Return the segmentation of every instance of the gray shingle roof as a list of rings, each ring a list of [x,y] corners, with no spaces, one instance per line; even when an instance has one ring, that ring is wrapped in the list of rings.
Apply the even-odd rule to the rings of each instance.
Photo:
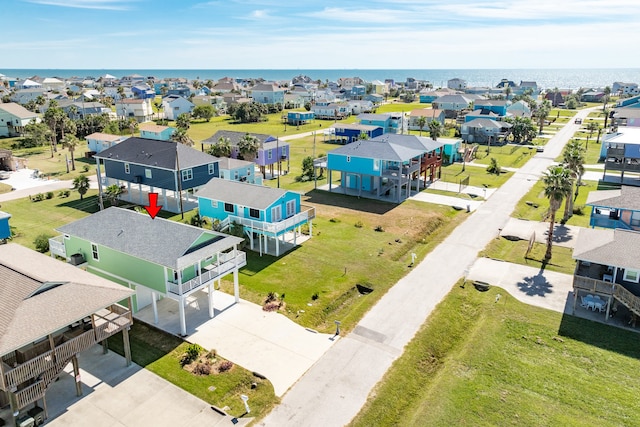
[[[582,228],[579,233],[573,252],[573,258],[594,263],[631,269],[640,270],[640,232],[621,229],[594,229]]]
[[[130,137],[116,145],[95,155],[96,158],[101,158],[122,161],[172,170],[176,170],[176,157],[179,161],[180,170],[217,162],[217,158],[203,152],[173,141],[162,141],[151,139],[134,137]]]
[[[22,106],[16,103],[0,103],[0,109],[21,119],[25,119],[34,118],[38,116],[37,114],[32,112],[28,110]]]
[[[623,186],[618,190],[607,190],[593,191],[588,194],[586,203],[587,205],[620,209],[636,210],[640,211],[640,187]]]
[[[217,178],[213,178],[196,192],[196,196],[212,200],[241,205],[260,210],[266,209],[279,199],[285,195],[287,191],[280,189],[259,185]]]
[[[149,215],[115,207],[109,208],[56,229],[61,233],[68,234],[150,262],[171,268],[178,269],[198,261],[206,256],[231,248],[242,241],[240,238],[160,218],[151,219]],[[205,235],[211,240],[203,249],[192,251],[195,242]]]
[[[513,126],[506,122],[498,122],[494,120],[490,119],[482,118],[477,118],[463,124],[463,126],[466,126],[474,128],[509,128]]]
[[[79,320],[109,305],[128,298],[134,291],[110,281],[16,244],[0,245],[0,356],[39,339]],[[47,282],[64,284],[44,292],[31,296]]]
[[[370,140],[360,140],[336,149],[328,153],[331,154],[337,154],[356,157],[400,162],[407,161],[415,157],[422,155],[423,151],[410,148],[397,144],[375,138]]]

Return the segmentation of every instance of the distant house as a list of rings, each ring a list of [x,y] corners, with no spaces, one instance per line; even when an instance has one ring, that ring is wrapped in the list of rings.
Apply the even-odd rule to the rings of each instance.
[[[621,228],[640,231],[640,187],[635,187],[623,185],[619,190],[605,190],[593,191],[588,194],[586,205],[593,207],[590,218],[590,227],[617,228]]]
[[[421,178],[426,186],[427,179],[432,181],[440,176],[443,144],[428,138],[410,135],[385,134],[370,140],[361,140],[330,151],[327,156],[329,191],[332,191],[334,171],[340,172],[340,189],[346,194],[379,198],[387,198],[392,201],[399,203],[410,196],[412,190],[419,191]]]
[[[552,107],[564,106],[565,104],[565,97],[569,94],[568,92],[556,91],[550,91],[545,94],[544,99],[549,100],[551,103]]]
[[[66,382],[68,393],[82,395],[78,354],[121,332],[124,353],[127,365],[132,362],[128,332],[132,324],[131,310],[124,305],[130,301],[132,291],[115,283],[17,244],[12,243],[0,246],[0,288],[2,292],[0,303],[0,400],[4,408],[10,406],[11,411],[3,410],[3,421],[12,426],[28,426],[41,425],[47,417],[46,411],[37,404],[42,400],[45,409],[47,397],[68,406],[77,402],[78,398],[68,399],[48,392],[50,385],[62,376],[72,375],[75,380]],[[69,364],[74,366],[69,374],[63,373]]]
[[[221,221],[221,229],[225,230],[234,223],[242,226],[244,232],[249,240],[251,249],[266,253],[270,240],[275,246],[275,255],[280,256],[280,244],[284,243],[286,234],[291,232],[294,246],[302,232],[301,227],[307,223],[309,227],[309,235],[312,235],[312,219],[316,216],[313,208],[303,208],[300,194],[291,191],[241,182],[215,178],[210,181],[196,193],[198,200],[198,207],[200,215]]]
[[[373,102],[365,100],[349,100],[348,103],[348,107],[351,111],[351,114],[357,115],[363,113],[369,113],[374,110],[374,106]]]
[[[281,165],[283,161],[287,161],[287,170],[289,170],[289,144],[283,141],[279,141],[278,138],[269,135],[250,133],[258,140],[259,146],[255,159],[243,159],[246,160],[253,160],[259,167],[262,174],[265,175],[268,168],[272,178],[275,177],[274,172],[274,167],[281,172],[282,168]],[[201,142],[201,147],[204,152],[204,144],[217,144],[221,138],[228,138],[232,148],[231,158],[240,158],[239,142],[248,133],[222,130],[217,132],[211,137]]]
[[[452,78],[447,81],[447,88],[457,90],[463,90],[467,88],[467,84],[466,80],[459,78]]]
[[[531,96],[535,98],[540,92],[537,82],[533,81],[521,81],[520,84],[513,89],[513,95],[523,95],[527,92],[531,92]]]
[[[11,101],[21,105],[25,105],[31,101],[36,101],[40,96],[44,96],[46,92],[43,88],[32,88],[28,89],[21,89],[9,94]]]
[[[142,122],[151,121],[153,116],[153,110],[151,105],[151,101],[149,98],[145,99],[131,99],[125,98],[117,101],[115,105],[116,109],[116,114],[118,117],[129,118],[133,118],[140,123]]]
[[[33,121],[40,124],[41,120],[39,115],[30,111],[18,104],[14,103],[0,103],[0,136],[5,137],[13,137],[22,136],[24,132],[24,127],[28,124]]]
[[[297,126],[310,123],[315,117],[314,111],[287,111],[287,124]]]
[[[139,126],[140,136],[142,138],[152,139],[164,141],[169,141],[176,129],[176,128],[168,126],[157,125],[152,123],[146,123]]]
[[[9,222],[10,217],[11,219],[11,215],[5,212],[0,211],[0,241],[5,240],[11,237],[11,232]]]
[[[385,133],[391,133],[396,134],[403,133],[407,126],[406,119],[403,113],[381,113],[379,114],[371,113],[358,114],[357,119],[359,123],[365,125],[378,126],[382,128]]]
[[[143,99],[154,99],[156,95],[155,89],[151,87],[145,83],[141,84],[138,84],[131,87],[131,91],[136,98]]]
[[[363,97],[363,101],[370,101],[372,104],[377,105],[381,104],[385,99],[384,95],[379,94],[371,93],[373,94],[368,94]]]
[[[616,108],[613,114],[613,118],[612,125],[616,126],[629,127],[640,127],[640,108],[624,107],[626,108]]]
[[[373,125],[367,125],[355,123],[336,123],[328,127],[333,130],[333,133],[338,141],[339,140],[343,143],[350,143],[359,140],[362,134],[366,135],[369,140],[383,134],[384,130],[381,126]]]
[[[419,121],[421,116],[425,118],[425,124],[422,130],[427,132],[429,129],[429,124],[434,120],[440,123],[444,126],[445,120],[445,114],[444,110],[440,110],[432,108],[421,108],[412,110],[409,116],[408,128],[411,130],[420,130]]]
[[[251,88],[251,98],[256,102],[260,104],[277,104],[284,105],[285,101],[284,97],[285,91],[284,89],[277,86],[273,83],[260,83]]]
[[[470,108],[471,105],[475,98],[468,96],[460,94],[454,95],[445,95],[438,98],[432,101],[432,107],[438,109],[445,110],[445,115],[446,113],[448,118],[449,116],[454,117],[457,112]]]
[[[195,200],[191,200],[189,194],[212,178],[219,176],[218,159],[200,151],[172,141],[161,141],[135,137],[131,137],[96,155],[95,154],[100,196],[105,197],[106,186],[117,185],[126,191],[119,197],[129,202],[145,205],[148,201],[148,193],[159,192],[158,204],[163,206],[163,209],[172,212],[183,212],[194,208]]]
[[[246,264],[246,255],[237,248],[243,239],[217,232],[158,217],[152,219],[148,214],[115,207],[111,207],[56,229],[63,235],[50,240],[53,254],[80,262],[87,271],[118,282],[124,288],[135,290],[131,311],[137,312],[151,304],[156,322],[159,317],[156,303],[159,298],[168,298],[175,301],[179,314],[182,334],[187,335],[185,307],[188,298],[195,293],[208,289],[209,315],[213,318],[213,283],[228,274],[233,274],[235,300],[239,302],[238,270]]]
[[[469,143],[497,143],[503,141],[512,125],[505,122],[498,122],[494,120],[485,118],[477,118],[461,124],[461,135],[463,140]]]
[[[634,173],[629,180],[623,182],[635,185],[640,185],[640,181],[635,174],[640,173],[640,128],[634,127],[618,127],[617,132],[605,134],[602,139],[601,147],[600,158],[604,160],[604,167],[603,180],[615,180],[621,183],[625,178],[625,172],[629,172]]]
[[[583,102],[595,102],[597,103],[602,102],[602,99],[604,95],[604,91],[591,90],[582,94],[582,96],[580,100]]]
[[[464,115],[464,121],[469,122],[476,119],[488,119],[496,121],[500,121],[502,117],[499,115],[488,109],[477,109]]]
[[[87,144],[88,151],[92,154],[102,153],[101,152],[121,142],[127,138],[127,136],[115,135],[97,132],[89,135],[85,137]]]
[[[255,163],[248,161],[237,159],[222,157],[218,160],[219,170],[219,177],[223,179],[244,182],[252,184],[262,185],[263,178],[261,174],[256,174]]]
[[[518,100],[520,101],[515,102],[507,107],[507,115],[518,117],[524,117],[531,118],[532,114],[531,109],[527,103],[522,100]]]
[[[503,117],[507,115],[507,108],[513,103],[508,100],[482,99],[474,100],[474,110],[478,110],[489,111],[496,114],[499,117]]]
[[[165,118],[169,120],[176,120],[179,115],[186,113],[191,113],[195,105],[187,99],[181,96],[175,95],[169,95],[162,99],[163,109],[165,114]]]
[[[73,120],[77,120],[84,117],[104,114],[108,114],[112,110],[101,103],[94,101],[77,101],[68,99],[58,101],[58,106],[64,111],[67,116]]]
[[[442,138],[438,138],[438,142],[443,143],[443,162],[446,164],[457,162],[462,160],[462,156],[465,150],[462,148],[463,140],[459,138],[453,139]]]
[[[319,102],[312,106],[311,112],[312,110],[316,119],[333,120],[340,120],[347,117],[351,115],[351,111],[347,102],[339,102],[323,103]]]

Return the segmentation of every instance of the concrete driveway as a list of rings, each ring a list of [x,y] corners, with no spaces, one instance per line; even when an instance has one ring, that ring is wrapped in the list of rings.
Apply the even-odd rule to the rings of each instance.
[[[187,341],[199,344],[208,350],[215,349],[221,356],[250,370],[261,374],[272,382],[276,396],[282,396],[336,341],[332,339],[333,335],[319,333],[304,328],[281,314],[263,311],[261,306],[241,299],[239,303],[235,303],[233,296],[214,290],[214,319],[209,318],[206,289],[192,295],[185,310],[187,323]],[[176,301],[166,298],[158,302],[159,323],[155,326],[177,335],[181,332],[178,314],[179,305]],[[149,306],[138,312],[134,317],[154,325],[153,309]]]
[[[500,232],[501,236],[506,237],[517,238],[527,240],[535,233],[535,241],[539,243],[546,243],[548,234],[549,226],[549,222],[541,222],[510,218],[507,223]],[[581,227],[565,225],[556,223],[554,227],[553,241],[553,245],[573,248]]]
[[[51,385],[47,393],[48,426],[75,426],[82,427],[90,425],[94,427],[151,426],[190,426],[199,425],[214,426],[233,425],[230,416],[224,415],[212,409],[210,405],[145,369],[133,364],[127,368],[124,358],[112,352],[102,355],[102,346],[96,345],[79,355],[80,371],[84,396],[76,397],[71,364],[66,368],[59,380]],[[237,425],[247,425],[252,419],[240,419]]]

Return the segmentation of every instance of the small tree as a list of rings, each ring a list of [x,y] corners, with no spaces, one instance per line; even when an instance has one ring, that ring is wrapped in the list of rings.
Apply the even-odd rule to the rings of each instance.
[[[80,175],[73,179],[73,189],[77,190],[80,196],[80,200],[82,200],[84,195],[86,194],[90,187],[90,183],[88,178],[83,174],[80,174]]]
[[[210,146],[208,150],[208,154],[218,157],[231,157],[232,149],[230,139],[226,137],[220,137],[218,141]]]
[[[253,161],[256,157],[259,147],[259,143],[258,139],[254,136],[248,133],[246,133],[240,140],[238,143],[238,148],[240,156],[244,160]]]
[[[179,129],[184,129],[185,131],[189,129],[190,127],[190,123],[191,117],[190,113],[182,113],[177,117],[176,122],[176,127]]]
[[[501,171],[501,167],[500,167],[496,158],[492,157],[490,160],[490,163],[486,170],[489,173],[497,175],[500,175]]]
[[[34,243],[36,251],[43,253],[44,253],[50,250],[49,244],[49,240],[51,236],[44,234],[40,234],[35,238]]]
[[[443,128],[442,123],[436,120],[432,120],[429,124],[430,135],[433,141],[437,140],[438,137],[442,136],[443,130]]]
[[[122,192],[123,191],[121,187],[116,184],[112,184],[106,188],[105,195],[106,198],[109,202],[111,206],[117,206],[118,204],[118,199]]]
[[[193,109],[192,113],[194,118],[199,118],[207,120],[205,121],[210,123],[210,119],[215,115],[215,111],[212,105],[198,105]]]
[[[75,135],[69,134],[64,137],[62,141],[63,147],[68,149],[69,153],[71,157],[72,170],[76,171],[75,170],[75,162],[74,153],[76,148],[80,143],[80,141]]]
[[[427,123],[426,117],[422,116],[420,116],[416,121],[417,126],[419,127],[420,135],[421,137],[422,133],[422,132]]]
[[[181,128],[177,128],[173,133],[171,136],[171,140],[187,146],[193,146],[194,142],[187,132],[186,129]]]
[[[303,158],[302,165],[302,172],[301,177],[305,180],[309,180],[313,179],[314,174],[314,170],[313,159],[311,156],[306,156],[308,157]]]

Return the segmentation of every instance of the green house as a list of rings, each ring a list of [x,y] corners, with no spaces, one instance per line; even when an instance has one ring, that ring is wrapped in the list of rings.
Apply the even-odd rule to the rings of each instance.
[[[158,320],[157,301],[161,298],[170,298],[178,303],[181,333],[186,336],[185,304],[187,296],[208,289],[209,316],[213,317],[214,312],[212,299],[214,282],[233,272],[235,300],[239,302],[238,269],[246,264],[246,254],[238,250],[241,238],[159,218],[151,219],[149,215],[115,207],[111,207],[97,213],[56,229],[63,235],[50,239],[51,256],[62,256],[70,263],[81,267],[92,273],[109,279],[135,291],[132,306],[134,313],[147,306],[152,305],[156,324]]]

